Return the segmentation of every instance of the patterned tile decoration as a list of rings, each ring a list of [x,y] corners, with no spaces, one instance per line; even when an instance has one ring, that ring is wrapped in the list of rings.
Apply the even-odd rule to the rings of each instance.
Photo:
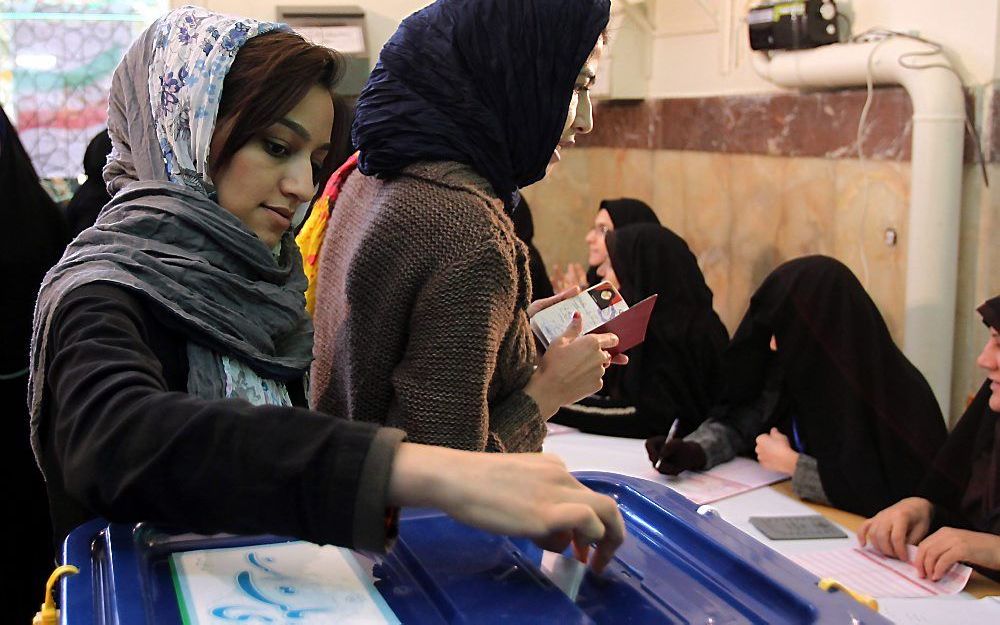
[[[81,173],[83,152],[91,138],[106,126],[108,94],[113,71],[135,37],[157,17],[169,9],[169,0],[3,0],[0,4],[0,101],[15,124],[40,176],[44,178],[74,178]]]

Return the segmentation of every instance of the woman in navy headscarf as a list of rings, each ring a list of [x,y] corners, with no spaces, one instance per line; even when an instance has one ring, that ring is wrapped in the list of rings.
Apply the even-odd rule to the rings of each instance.
[[[541,179],[575,137],[593,128],[588,90],[593,81],[611,8],[608,0],[440,0],[407,18],[382,50],[379,61],[357,103],[352,137],[359,151],[358,168],[340,187],[320,255],[315,314],[316,338],[312,401],[320,410],[402,427],[412,441],[473,450],[538,451],[545,434],[545,421],[561,406],[598,390],[616,336],[579,336],[579,321],[537,362],[527,315],[530,301],[527,248],[517,240],[511,218],[521,188]]]

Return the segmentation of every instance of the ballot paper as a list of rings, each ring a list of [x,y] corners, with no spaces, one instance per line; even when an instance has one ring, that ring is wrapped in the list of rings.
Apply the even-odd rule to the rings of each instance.
[[[962,597],[946,597],[942,598],[892,598],[879,600],[879,612],[884,616],[898,625],[940,625],[1000,623],[1000,597],[987,597],[977,600],[973,600]]]
[[[580,587],[586,573],[587,565],[572,557],[544,550],[540,569],[553,583],[569,597],[571,601],[575,601],[579,593]]]
[[[381,625],[400,623],[349,550],[303,542],[291,542],[235,548],[209,549],[172,554],[170,563],[184,625],[204,625],[228,622],[259,623],[295,623],[299,625],[342,623]]]
[[[927,597],[958,594],[964,588],[971,575],[972,569],[966,565],[954,564],[940,581],[934,582],[927,578],[920,578],[913,564],[884,556],[869,546],[865,548],[855,546],[828,550],[791,554],[787,557],[821,578],[833,579],[854,591],[878,598],[885,597]],[[908,550],[911,560],[916,552],[916,547],[909,545]]]
[[[665,483],[670,488],[678,492],[697,504],[706,504],[744,492],[788,479],[787,474],[766,469],[757,462],[748,458],[738,457],[717,466],[705,472],[685,471],[677,476],[664,476],[653,470],[648,470],[646,475],[639,476]]]

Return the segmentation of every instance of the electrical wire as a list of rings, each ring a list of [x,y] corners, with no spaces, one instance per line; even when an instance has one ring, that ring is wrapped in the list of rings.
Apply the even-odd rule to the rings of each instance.
[[[856,150],[861,171],[866,172],[866,161],[863,150],[863,136],[867,123],[867,119],[873,99],[874,91],[874,81],[872,64],[876,53],[881,46],[888,42],[890,38],[885,38],[878,42],[872,49],[868,56],[866,63],[866,85],[867,95],[859,119],[856,135]],[[865,173],[862,197],[862,207],[859,228],[859,252],[863,273],[863,278],[862,282],[866,289],[869,287],[870,272],[864,242],[865,227],[869,203],[870,177]]]
[[[866,161],[863,150],[864,133],[874,93],[873,60],[879,48],[894,37],[902,37],[918,41],[932,47],[928,50],[901,54],[897,61],[903,68],[919,70],[933,68],[945,69],[953,73],[964,87],[964,83],[960,74],[952,66],[942,63],[915,64],[909,59],[929,56],[944,55],[944,48],[940,43],[917,36],[882,28],[872,28],[851,38],[851,42],[860,43],[878,42],[869,53],[866,65],[866,99],[859,118],[856,136],[856,150],[861,171],[866,170]],[[865,225],[868,213],[870,177],[865,175],[862,196],[862,209],[859,230],[859,254],[863,271],[863,284],[868,289],[870,276],[867,256],[864,243]],[[974,145],[985,186],[990,186],[979,135],[970,120],[968,110],[965,110],[965,129]]]
[[[883,41],[895,37],[902,37],[923,43],[930,46],[930,50],[909,52],[901,55],[896,61],[904,68],[918,70],[937,68],[946,70],[954,74],[964,88],[964,80],[954,67],[948,64],[940,63],[917,64],[909,59],[924,57],[931,57],[939,55],[946,56],[943,45],[938,42],[916,35],[883,28],[872,28],[854,37],[851,41],[858,42]],[[972,123],[967,109],[965,115],[965,129],[974,146],[985,186],[989,186],[988,174],[985,163],[985,158],[979,134]],[[869,73],[871,68],[869,62]]]

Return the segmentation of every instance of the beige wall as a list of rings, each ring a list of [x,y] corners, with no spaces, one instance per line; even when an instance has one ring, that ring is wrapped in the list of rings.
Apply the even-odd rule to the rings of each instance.
[[[649,96],[654,97],[683,97],[773,91],[777,88],[756,76],[748,62],[749,49],[743,20],[748,0],[645,0],[643,6],[656,29],[652,36],[653,61],[649,81]],[[967,85],[985,84],[998,76],[998,51],[997,42],[999,10],[997,0],[954,0],[944,3],[934,0],[855,0],[849,3],[838,1],[838,5],[845,4],[854,15],[854,33],[877,27],[915,33],[943,44],[949,52]]]
[[[371,64],[374,65],[378,54],[385,42],[394,32],[402,19],[420,8],[429,4],[429,0],[350,0],[342,2],[325,2],[321,0],[290,0],[283,2],[276,2],[272,0],[197,0],[196,4],[214,11],[239,15],[265,20],[272,20],[276,18],[278,6],[327,6],[343,4],[354,4],[362,7],[366,14],[366,39],[370,53]],[[171,6],[176,7],[192,3],[188,0],[171,0]]]

